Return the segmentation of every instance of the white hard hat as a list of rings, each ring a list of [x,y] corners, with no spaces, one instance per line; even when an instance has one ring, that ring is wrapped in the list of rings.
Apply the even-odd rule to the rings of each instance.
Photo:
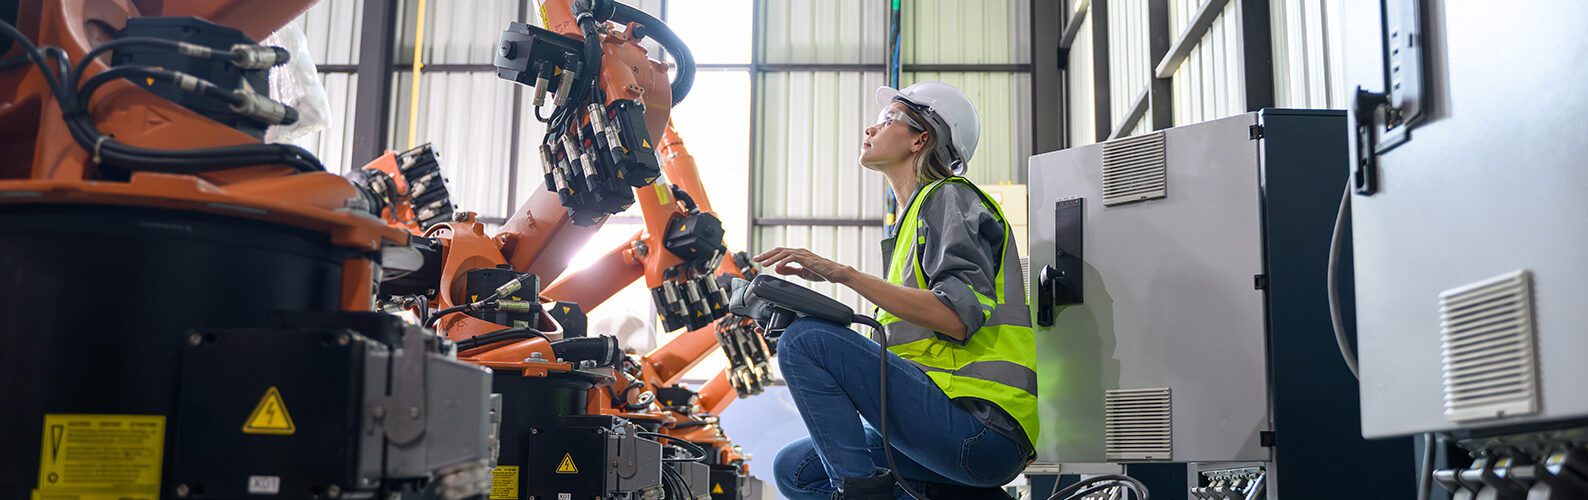
[[[937,81],[918,82],[899,91],[890,87],[879,87],[876,92],[876,102],[879,107],[885,107],[896,101],[901,102],[924,115],[938,141],[936,153],[944,164],[950,166],[956,175],[962,175],[978,144],[980,132],[979,116],[974,106],[962,91],[948,84]]]

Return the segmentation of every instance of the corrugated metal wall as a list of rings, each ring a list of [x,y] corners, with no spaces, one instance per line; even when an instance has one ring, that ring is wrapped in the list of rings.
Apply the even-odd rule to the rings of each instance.
[[[837,64],[883,64],[885,56],[885,27],[888,4],[879,0],[754,0],[760,3],[760,17],[757,21],[757,35],[761,39],[759,61],[764,64],[804,64],[808,63]]]
[[[1199,44],[1191,52],[1172,78],[1174,113],[1174,124],[1189,124],[1234,115],[1245,111],[1245,95],[1240,41],[1241,25],[1240,0],[1231,0],[1223,9]],[[1178,34],[1183,31],[1202,3],[1202,0],[1170,0],[1170,19],[1171,31]],[[1270,5],[1282,4],[1289,0],[1270,1]]]
[[[1276,102],[1289,107],[1344,108],[1349,105],[1349,96],[1342,95],[1340,86],[1335,84],[1343,77],[1343,53],[1340,24],[1343,0],[1295,0],[1271,3],[1274,39]]]
[[[902,24],[901,59],[906,64],[1000,64],[1023,63],[1030,61],[1030,5],[1028,0],[915,0],[904,2],[901,9]]]
[[[1109,11],[1107,32],[1110,40],[1109,66],[1112,72],[1110,84],[1110,113],[1117,124],[1128,114],[1140,94],[1145,91],[1150,80],[1148,13],[1148,0],[1106,0]]]
[[[482,65],[481,69],[453,68],[421,69],[418,106],[411,109],[410,103],[414,87],[411,70],[414,54],[418,0],[399,0],[397,11],[397,38],[394,56],[398,69],[393,75],[389,144],[396,150],[431,142],[440,154],[444,170],[453,181],[450,189],[459,208],[477,212],[485,218],[504,218],[512,207],[509,199],[514,99],[521,87],[498,79],[490,68],[497,36],[512,20],[519,20],[519,2],[511,0],[426,1],[424,40],[420,60],[427,66],[454,65]],[[523,137],[539,126],[529,110],[516,121]],[[520,176],[538,180],[538,161],[521,164]],[[417,124],[412,145],[409,141],[410,115]],[[519,200],[527,195],[520,178]]]
[[[1299,108],[1341,108],[1348,104],[1335,85],[1341,73],[1339,13],[1342,0],[1269,0],[1276,106]],[[1245,77],[1242,64],[1242,0],[1229,0],[1207,32],[1172,76],[1173,123],[1183,125],[1234,115],[1245,111]],[[1116,125],[1121,121],[1148,78],[1146,12],[1149,0],[1092,0],[1108,2],[1109,14],[1110,113]],[[1087,16],[1071,50],[1066,76],[1070,91],[1068,117],[1069,144],[1074,147],[1095,142],[1093,98],[1091,16]],[[1168,0],[1170,31],[1177,39],[1206,0]],[[1138,125],[1135,134],[1148,130],[1147,126]]]
[[[870,97],[875,88],[883,84],[882,72],[823,72],[774,72],[761,74],[757,108],[758,116],[754,175],[757,185],[753,208],[758,219],[773,218],[809,219],[814,218],[857,220],[878,216],[883,203],[884,181],[880,175],[865,169],[856,162],[862,131],[876,117]],[[817,253],[868,272],[881,273],[880,245],[862,245],[858,242],[880,242],[880,227],[760,226],[753,232],[752,251],[762,251],[780,246],[807,247]],[[854,306],[862,304],[849,289],[820,283],[816,288]]]
[[[305,34],[314,63],[321,65],[356,65],[362,38],[358,37],[363,0],[324,0],[293,22]],[[330,108],[326,129],[295,141],[318,156],[330,171],[341,173],[346,172],[351,161],[350,146],[352,142],[352,113],[355,96],[356,75],[348,73],[321,73],[320,79],[327,92]]]
[[[846,0],[815,2],[792,0],[760,0],[759,65],[816,65],[759,72],[756,77],[754,160],[754,215],[758,219],[880,220],[884,215],[885,179],[857,164],[860,139],[877,114],[872,93],[886,81],[879,65],[885,61],[888,2],[884,0]],[[1030,63],[1028,0],[957,1],[953,0],[906,0],[901,7],[901,59],[905,65],[1016,65]],[[1018,181],[1031,151],[1030,116],[1031,77],[1023,71],[902,72],[901,85],[927,80],[942,80],[964,90],[981,112],[982,136],[967,176],[981,183]],[[752,250],[760,251],[780,246],[803,247],[876,276],[882,274],[881,227],[848,225],[761,225],[753,231]],[[811,286],[861,310],[871,306],[846,287],[819,283]]]

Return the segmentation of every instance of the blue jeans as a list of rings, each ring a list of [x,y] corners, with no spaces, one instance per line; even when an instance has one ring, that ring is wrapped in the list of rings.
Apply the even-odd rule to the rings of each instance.
[[[797,319],[778,340],[779,367],[811,436],[784,447],[773,462],[778,489],[789,499],[828,499],[843,479],[869,477],[888,467],[882,451],[880,434],[872,427],[880,424],[879,344],[847,328],[814,319]],[[1007,483],[1023,470],[1026,458],[1019,443],[987,427],[961,405],[950,400],[919,368],[888,352],[890,442],[900,474],[908,480],[993,488]]]

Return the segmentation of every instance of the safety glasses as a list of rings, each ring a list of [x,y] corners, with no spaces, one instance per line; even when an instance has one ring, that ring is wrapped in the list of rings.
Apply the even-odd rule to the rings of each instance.
[[[897,122],[905,124],[917,131],[926,130],[926,128],[914,120],[906,113],[896,108],[891,107],[884,107],[879,114],[875,123],[875,127],[880,129]]]

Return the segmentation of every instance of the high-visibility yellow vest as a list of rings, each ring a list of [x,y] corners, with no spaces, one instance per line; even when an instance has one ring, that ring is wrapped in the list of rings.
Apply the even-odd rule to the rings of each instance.
[[[921,208],[936,189],[948,182],[958,182],[973,188],[1004,228],[1002,257],[997,267],[994,283],[995,297],[987,297],[972,288],[971,293],[981,304],[986,323],[962,344],[929,329],[912,324],[884,311],[877,316],[889,334],[889,350],[920,367],[952,399],[970,397],[984,400],[996,405],[1017,421],[1034,447],[1039,433],[1035,344],[1021,268],[1010,228],[998,204],[986,193],[963,177],[949,177],[920,188],[899,226],[886,278],[890,283],[920,289],[930,289],[920,260],[927,238],[918,232]],[[1013,270],[1012,280],[1006,277]]]

